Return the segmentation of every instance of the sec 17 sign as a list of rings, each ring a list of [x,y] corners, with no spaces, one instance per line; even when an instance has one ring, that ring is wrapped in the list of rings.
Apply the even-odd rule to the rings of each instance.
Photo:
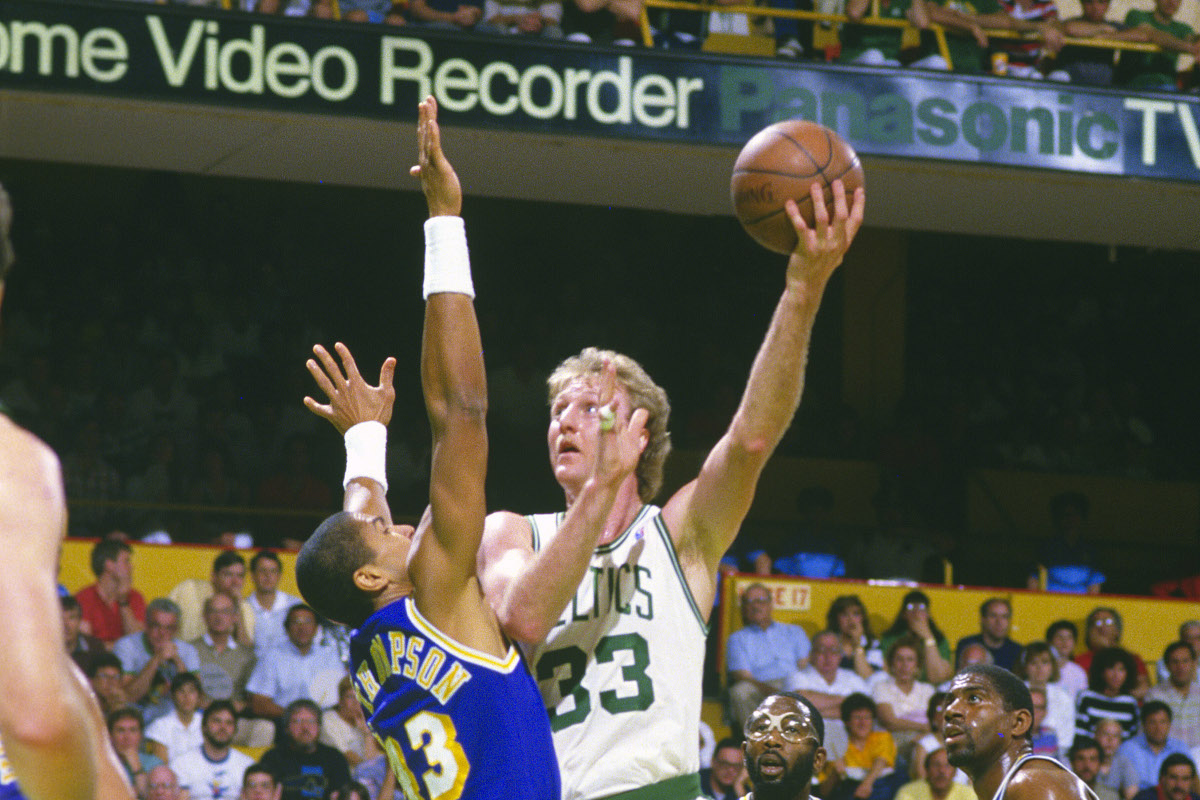
[[[763,586],[771,593],[774,610],[795,611],[809,611],[811,607],[811,585],[804,583],[762,580],[749,583],[742,587],[739,596],[749,585],[758,584]]]

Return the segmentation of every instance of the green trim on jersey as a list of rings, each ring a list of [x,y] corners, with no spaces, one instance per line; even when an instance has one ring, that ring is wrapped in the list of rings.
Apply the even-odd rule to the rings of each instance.
[[[663,519],[661,511],[654,520],[654,524],[663,540],[672,565],[679,580],[684,594],[704,636],[708,637],[709,627],[700,610],[680,565],[673,541]]]
[[[601,800],[695,800],[702,797],[699,773],[691,773],[662,781],[651,785],[607,796]]]
[[[610,552],[618,547],[642,521],[650,512],[651,506],[647,504],[643,504],[634,519],[626,529],[613,541],[606,544],[600,545],[595,548],[595,554],[604,554]]]

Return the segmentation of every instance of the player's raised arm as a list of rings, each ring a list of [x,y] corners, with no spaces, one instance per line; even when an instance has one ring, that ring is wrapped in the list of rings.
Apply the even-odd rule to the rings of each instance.
[[[430,212],[424,228],[426,240],[424,291],[426,303],[421,360],[422,387],[432,435],[430,494],[433,541],[420,541],[411,566],[418,604],[428,609],[422,596],[460,585],[473,576],[486,513],[484,486],[488,449],[486,429],[487,391],[481,339],[473,305],[474,295],[464,224],[461,217],[462,193],[458,177],[441,149],[436,102],[431,96],[420,103],[418,131],[419,163],[411,172],[420,179]]]
[[[811,187],[816,224],[811,228],[805,224],[794,201],[788,200],[787,210],[800,241],[788,261],[785,288],[753,365],[741,402],[726,433],[709,454],[698,477],[669,500],[662,513],[682,551],[698,553],[704,569],[688,576],[702,608],[710,604],[714,588],[711,577],[748,511],[761,471],[792,421],[802,393],[810,339],[824,289],[861,226],[866,196],[860,187],[848,203],[841,181],[835,181],[832,217],[817,183]],[[697,584],[707,579],[707,587]]]

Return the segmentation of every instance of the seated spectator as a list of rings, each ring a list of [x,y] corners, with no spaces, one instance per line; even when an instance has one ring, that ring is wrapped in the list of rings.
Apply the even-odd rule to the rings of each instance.
[[[317,642],[318,626],[315,613],[308,605],[300,604],[289,609],[285,623],[287,641],[277,646],[258,660],[246,687],[249,706],[254,715],[271,720],[281,719],[287,706],[300,699],[312,701],[322,682],[331,680],[334,687],[346,671],[335,648]]]
[[[1195,764],[1187,755],[1173,754],[1163,761],[1156,785],[1145,790],[1134,796],[1134,800],[1200,800],[1200,796],[1194,792],[1197,775]]]
[[[846,24],[841,31],[842,48],[840,60],[850,63],[863,65],[901,67],[902,29],[866,25]],[[924,0],[894,0],[880,5],[880,13],[883,18],[905,20],[920,31],[928,28],[930,21]],[[912,62],[909,66],[919,69],[932,69],[945,70],[949,68],[944,58],[934,52]],[[846,12],[852,23],[862,20],[870,9],[870,0],[848,0]]]
[[[887,652],[887,677],[875,683],[872,688],[872,696],[877,706],[877,715],[882,727],[891,733],[901,760],[908,762],[913,747],[920,735],[931,732],[926,716],[929,700],[935,692],[933,685],[916,679],[922,668],[922,643],[914,637],[905,637],[895,642]]]
[[[161,764],[152,769],[147,775],[147,800],[187,800],[187,795],[179,786],[177,778],[172,770],[165,764]]]
[[[1163,702],[1170,708],[1172,716],[1171,734],[1191,748],[1200,747],[1200,682],[1197,678],[1196,661],[1192,646],[1187,641],[1181,640],[1168,645],[1163,658],[1169,670],[1168,677],[1157,684],[1147,692],[1146,699]]]
[[[82,613],[78,601],[69,594],[60,597],[63,623],[65,647],[71,658],[86,675],[89,670],[92,662],[98,657],[109,652],[104,643],[98,638],[82,632]]]
[[[957,769],[948,762],[945,747],[934,750],[923,757],[923,772],[926,778],[916,779],[903,785],[895,795],[896,800],[977,800],[974,790],[968,785],[955,780]]]
[[[742,795],[738,788],[738,782],[744,768],[744,760],[740,742],[736,738],[728,737],[718,742],[714,752],[712,767],[708,769],[702,769],[700,773],[701,796],[710,800],[737,800]]]
[[[211,575],[208,580],[193,578],[182,581],[171,590],[168,597],[180,607],[180,620],[179,637],[190,642],[205,634],[204,602],[216,593],[224,594],[237,604],[238,615],[235,619],[234,637],[238,644],[249,647],[253,644],[255,617],[252,609],[242,597],[246,574],[245,559],[234,550],[223,550],[214,560]]]
[[[135,709],[127,707],[115,710],[107,715],[106,722],[111,743],[138,797],[145,797],[147,792],[148,774],[153,768],[164,763],[162,759],[148,752],[144,738],[144,728],[141,714]]]
[[[124,688],[122,663],[116,655],[107,652],[93,660],[86,674],[102,711],[106,715],[129,705],[129,700]]]
[[[335,749],[319,742],[321,713],[319,708],[312,700],[300,699],[289,704],[282,716],[281,743],[264,754],[260,763],[279,777],[283,787],[282,800],[322,800],[328,791],[349,781],[349,768],[343,755]]]
[[[1058,667],[1049,645],[1044,642],[1033,642],[1026,646],[1021,658],[1015,666],[1014,671],[1032,689],[1043,690],[1046,702],[1046,725],[1054,731],[1059,748],[1064,751],[1075,738],[1075,702],[1056,684],[1059,677]]]
[[[339,7],[342,19],[353,22],[358,22],[401,26],[407,23],[404,14],[405,3],[391,0],[339,0]]]
[[[1118,796],[1115,790],[1100,780],[1100,768],[1102,756],[1102,750],[1098,742],[1088,737],[1076,737],[1068,752],[1069,765],[1074,773],[1090,788],[1096,793],[1098,800],[1118,800]]]
[[[274,551],[260,550],[250,560],[250,575],[254,589],[247,600],[255,618],[254,648],[259,654],[286,640],[284,623],[288,610],[301,602],[300,598],[282,591],[278,587],[282,574],[282,563]]]
[[[866,608],[857,595],[841,595],[834,600],[826,614],[826,629],[838,633],[843,654],[838,667],[852,670],[864,680],[868,680],[884,666],[883,654],[872,632]]]
[[[1190,26],[1174,18],[1180,7],[1180,0],[1155,0],[1153,12],[1132,8],[1125,17],[1125,24],[1127,28],[1144,30],[1153,42],[1166,52],[1125,51],[1121,55],[1117,68],[1116,83],[1133,88],[1171,90],[1178,88],[1176,71],[1179,53],[1200,59],[1200,39]]]
[[[320,741],[335,748],[345,756],[351,770],[377,753],[373,738],[368,728],[350,678],[346,675],[338,685],[338,701],[336,705],[326,710],[322,716],[322,729]]]
[[[1033,721],[1029,732],[1032,751],[1035,755],[1040,755],[1052,758],[1058,758],[1060,754],[1060,741],[1053,727],[1049,726],[1046,721],[1047,715],[1047,701],[1045,688],[1030,687],[1030,691],[1033,710]]]
[[[1014,26],[1007,29],[1037,34],[1035,39],[997,39],[991,42],[992,53],[1002,52],[1008,62],[1003,74],[1022,79],[1040,79],[1044,77],[1042,70],[1043,59],[1054,54],[1062,47],[1063,41],[1057,6],[1053,0],[998,0],[1002,9],[1011,19]],[[1066,74],[1052,73],[1048,76],[1053,80],[1067,81]]]
[[[1078,631],[1074,623],[1067,620],[1057,620],[1047,627],[1046,641],[1050,646],[1050,651],[1057,664],[1059,677],[1057,683],[1071,699],[1073,705],[1079,692],[1087,688],[1087,672],[1073,660],[1077,643]]]
[[[1097,558],[1093,548],[1085,540],[1090,505],[1086,496],[1078,492],[1065,492],[1055,495],[1050,502],[1051,521],[1055,532],[1050,544],[1039,554],[1040,563],[1047,571],[1046,590],[1079,594],[1098,594],[1105,580],[1105,575],[1097,569]],[[1073,79],[1073,74],[1084,74],[1095,67],[1081,66],[1088,60],[1103,59],[1098,54],[1108,53],[1108,69],[1111,77],[1112,65],[1112,53],[1101,49],[1075,46],[1064,50],[1055,61],[1056,69],[1061,70],[1060,79]],[[1040,589],[1037,571],[1030,573],[1028,588],[1032,590]],[[1067,66],[1081,58],[1086,60],[1072,73]],[[1091,55],[1075,53],[1083,50],[1092,51]],[[1085,4],[1085,12],[1097,13]],[[1080,25],[1076,22],[1071,29],[1080,30]]]
[[[195,648],[177,637],[179,610],[173,602],[165,598],[155,598],[147,607],[146,632],[127,635],[116,642],[113,652],[120,660],[124,672],[123,688],[130,701],[140,708],[147,724],[172,710],[169,688],[174,678],[182,672],[193,672],[199,668],[199,659]]]
[[[485,0],[484,9],[484,19],[487,24],[506,34],[551,39],[561,39],[563,35],[562,26],[563,6],[560,0]]]
[[[174,677],[170,685],[172,711],[156,719],[147,726],[145,735],[152,753],[168,763],[183,753],[200,746],[203,740],[201,715],[197,712],[201,698],[201,690],[199,680],[194,673],[182,672]]]
[[[281,800],[282,786],[277,776],[269,769],[258,762],[250,766],[245,771],[243,777],[241,800]]]
[[[926,778],[926,768],[928,755],[946,746],[941,732],[944,719],[942,712],[942,705],[946,696],[945,692],[937,691],[930,697],[926,712],[926,719],[930,727],[930,732],[919,739],[914,746],[910,763],[909,776],[914,781]],[[961,769],[957,769],[953,777],[956,782],[970,786],[970,778]]]
[[[1003,598],[989,598],[980,605],[980,633],[966,636],[960,639],[956,647],[956,662],[964,646],[972,644],[982,644],[992,655],[992,663],[1011,671],[1021,656],[1022,647],[1009,637],[1012,618],[1011,602]]]
[[[866,695],[855,693],[846,698],[841,707],[841,717],[847,733],[848,743],[844,756],[833,762],[832,786],[823,789],[823,793],[832,800],[881,800],[892,797],[896,790],[895,772],[896,748],[891,733],[875,729],[876,717],[876,704]]]
[[[773,620],[773,604],[770,591],[762,584],[753,583],[744,590],[741,600],[743,627],[730,635],[727,648],[727,664],[729,683],[729,709],[734,729],[740,729],[747,715],[768,696],[780,690],[791,675],[804,666],[810,653],[810,644],[803,628]]]
[[[1090,612],[1085,623],[1085,643],[1088,649],[1075,657],[1074,661],[1089,673],[1089,686],[1091,682],[1090,665],[1095,654],[1105,649],[1119,647],[1124,624],[1120,615],[1115,609],[1107,607],[1097,607]],[[1148,672],[1145,664],[1137,653],[1127,653],[1134,661],[1135,672],[1133,689],[1128,693],[1139,699],[1144,696],[1149,687]]]
[[[1161,766],[1167,757],[1177,753],[1186,756],[1189,749],[1185,743],[1178,739],[1170,736],[1172,721],[1170,708],[1160,701],[1148,701],[1141,709],[1141,730],[1122,744],[1118,750],[1107,782],[1116,789],[1123,800],[1130,800],[1141,791],[1153,788],[1158,781]]]
[[[245,687],[255,663],[254,653],[248,646],[240,646],[234,637],[237,615],[237,607],[232,599],[224,594],[214,594],[203,602],[203,616],[206,630],[203,635],[194,639],[190,643],[197,651],[200,665],[197,671],[205,696],[212,700],[227,700],[232,702],[239,713],[245,706]]]
[[[929,597],[920,591],[916,590],[907,593],[902,600],[900,608],[891,626],[880,635],[880,646],[885,654],[895,642],[906,635],[914,635],[923,643],[924,670],[918,679],[935,684],[947,680],[952,676],[951,653],[948,641],[931,617]]]
[[[563,5],[562,27],[566,40],[583,44],[593,43],[598,44],[629,46],[636,44],[640,31],[639,21],[642,7],[641,0],[567,0]]]
[[[1044,36],[1044,29],[1035,23],[1017,19],[1007,13],[996,0],[932,0],[926,3],[926,9],[930,22],[945,27],[946,39],[954,71],[974,74],[990,70],[990,65],[985,65],[984,60],[990,42],[985,29],[1000,29],[1034,33]]]
[[[83,622],[81,630],[94,636],[110,646],[121,636],[142,631],[146,612],[146,603],[142,594],[132,587],[133,564],[131,545],[112,539],[102,539],[91,549],[90,564],[97,581],[79,591],[76,597],[81,609]]]
[[[1115,790],[1110,784],[1110,776],[1117,752],[1123,740],[1124,730],[1120,722],[1114,719],[1101,719],[1096,723],[1095,732],[1095,738],[1101,749],[1101,758],[1099,772],[1101,782]],[[1077,734],[1076,739],[1084,738]]]
[[[1089,688],[1078,695],[1076,707],[1076,734],[1101,739],[1096,726],[1101,719],[1115,720],[1122,726],[1122,740],[1127,740],[1137,733],[1139,708],[1137,699],[1130,694],[1136,682],[1133,656],[1123,649],[1114,647],[1103,650],[1096,654],[1089,670]]]
[[[810,657],[810,664],[787,678],[784,685],[785,691],[796,691],[816,706],[821,715],[832,722],[840,718],[841,708],[848,696],[856,693],[867,694],[869,690],[865,682],[853,671],[839,667],[841,656],[840,636],[832,631],[824,631],[814,636]],[[837,734],[833,730],[836,726],[830,724],[827,734],[836,743]]]
[[[1055,67],[1066,72],[1071,82],[1090,86],[1109,86],[1113,82],[1116,51],[1099,47],[1066,45],[1055,57]],[[1063,30],[1067,36],[1080,39],[1101,38],[1131,42],[1148,42],[1147,31],[1137,28],[1126,28],[1123,23],[1106,19],[1111,0],[1086,0],[1082,5],[1082,15],[1063,21]],[[1073,567],[1066,565],[1055,570],[1064,573],[1054,577],[1072,588],[1054,588],[1053,591],[1075,591],[1080,587],[1088,593],[1098,593],[1105,576],[1086,564]],[[1074,573],[1065,573],[1066,568],[1078,570]],[[1051,577],[1048,573],[1048,590]]]
[[[1189,620],[1180,625],[1178,639],[1189,644],[1198,661],[1197,666],[1197,678],[1200,679],[1200,620]],[[1165,658],[1161,658],[1156,665],[1157,682],[1161,683],[1169,678],[1170,674]]]
[[[169,764],[178,777],[181,787],[188,791],[189,800],[226,800],[237,797],[243,785],[245,772],[254,762],[250,757],[232,747],[237,727],[236,711],[228,701],[220,700],[211,703],[204,711],[201,724],[202,736],[201,744],[174,756]]]

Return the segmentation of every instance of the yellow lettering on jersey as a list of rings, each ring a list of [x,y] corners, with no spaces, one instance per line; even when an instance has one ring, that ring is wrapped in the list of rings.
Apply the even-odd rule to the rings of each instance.
[[[471,678],[470,673],[462,667],[461,662],[453,661],[445,674],[430,691],[444,706],[453,695]]]
[[[405,634],[397,632],[389,632],[388,637],[390,646],[389,650],[391,655],[390,668],[389,675],[394,674],[401,674],[403,666],[402,662],[405,652]]]
[[[406,654],[407,663],[404,668],[403,672],[403,676],[410,679],[415,678],[418,670],[420,653],[423,649],[426,641],[421,637],[413,635],[409,639]]]
[[[360,665],[356,673],[356,684],[359,690],[359,697],[361,702],[369,707],[373,707],[373,702],[380,688],[380,684],[374,675],[370,670],[366,661],[363,661]]]
[[[445,660],[445,652],[439,648],[433,646],[426,655],[421,665],[421,669],[416,679],[419,685],[424,689],[429,690],[438,671]]]
[[[4,752],[2,747],[0,747],[0,784],[7,784],[15,782],[15,774]]]
[[[396,777],[397,783],[406,800],[423,800],[416,777],[408,767],[405,761],[403,752],[399,743],[390,737],[386,740],[376,737],[382,746],[386,754],[393,773]]]
[[[371,642],[369,650],[371,660],[374,665],[376,675],[380,676],[380,680],[385,681],[390,673],[389,670],[387,649],[381,637],[375,637]]]

